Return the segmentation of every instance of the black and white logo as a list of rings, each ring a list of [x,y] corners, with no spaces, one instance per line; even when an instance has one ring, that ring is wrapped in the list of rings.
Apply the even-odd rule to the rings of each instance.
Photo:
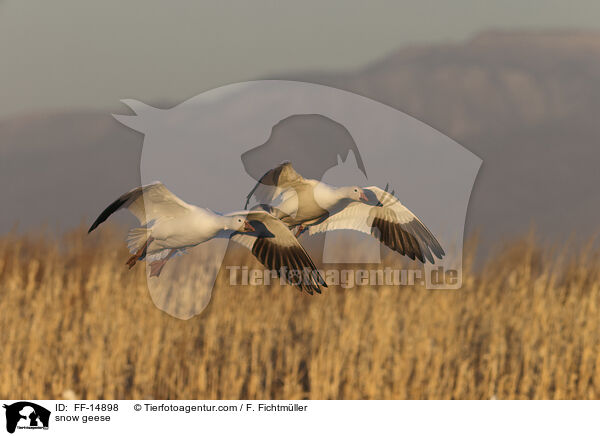
[[[6,410],[6,430],[10,433],[14,433],[16,429],[48,429],[50,416],[50,411],[43,407],[31,402],[21,401],[8,405],[2,405]]]

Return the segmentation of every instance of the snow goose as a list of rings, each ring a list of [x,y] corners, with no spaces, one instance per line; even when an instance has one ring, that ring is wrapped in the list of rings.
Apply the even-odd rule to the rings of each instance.
[[[222,215],[205,208],[201,208],[187,203],[177,197],[160,182],[154,183],[136,188],[124,194],[108,206],[98,217],[87,232],[90,233],[115,212],[126,207],[139,221],[142,227],[130,229],[127,240],[129,249],[132,255],[126,262],[130,269],[140,260],[146,259],[150,266],[150,277],[159,275],[166,262],[173,256],[184,252],[186,248],[193,247],[214,238],[228,238],[248,248],[257,259],[270,269],[275,269],[281,277],[282,269],[290,274],[301,274],[292,281],[290,276],[286,277],[287,281],[312,294],[312,290],[320,293],[320,285],[326,286],[309,256],[286,225],[265,211],[243,211]]]
[[[269,269],[276,272],[279,277],[284,273],[288,282],[311,294],[315,291],[321,293],[319,286],[327,287],[326,283],[315,266],[309,255],[291,231],[287,225],[277,218],[269,213],[261,210],[254,210],[247,213],[246,218],[255,230],[248,232],[236,232],[231,236],[232,240],[248,248],[257,259]]]
[[[428,261],[434,263],[434,255],[441,260],[445,253],[438,241],[423,223],[391,193],[374,186],[363,188],[357,186],[343,187],[334,187],[319,181],[304,178],[294,170],[290,162],[285,162],[277,167],[267,172],[247,196],[246,208],[253,195],[264,209],[271,212],[291,228],[297,227],[296,238],[308,227],[309,235],[333,230],[348,229],[360,231],[371,235],[393,250],[412,259],[417,259],[424,263]]]

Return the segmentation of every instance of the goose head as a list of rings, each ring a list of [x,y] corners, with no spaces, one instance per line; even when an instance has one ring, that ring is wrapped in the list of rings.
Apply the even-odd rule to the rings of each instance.
[[[233,216],[229,218],[225,226],[225,230],[231,230],[243,233],[252,232],[256,229],[242,216]]]
[[[327,210],[332,210],[344,207],[351,202],[356,201],[363,201],[367,202],[368,200],[363,189],[357,186],[332,187],[322,182],[315,186],[314,195],[315,200],[320,207]]]
[[[368,202],[368,198],[365,194],[364,190],[357,186],[350,186],[346,187],[342,187],[338,189],[339,194],[345,199],[353,201],[359,201]]]

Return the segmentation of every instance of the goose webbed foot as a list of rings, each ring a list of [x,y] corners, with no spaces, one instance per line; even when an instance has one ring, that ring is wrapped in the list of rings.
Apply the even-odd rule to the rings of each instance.
[[[150,263],[150,272],[149,277],[159,277],[160,274],[165,265],[170,258],[175,254],[176,250],[172,249],[167,256],[163,259],[155,261]]]
[[[144,258],[146,254],[147,249],[149,245],[154,239],[155,238],[149,237],[145,243],[140,247],[141,248],[127,260],[126,264],[129,268],[130,270],[136,264],[137,260],[140,260]]]
[[[126,264],[130,270],[137,262],[139,256],[136,255],[138,254],[134,254],[127,260]]]

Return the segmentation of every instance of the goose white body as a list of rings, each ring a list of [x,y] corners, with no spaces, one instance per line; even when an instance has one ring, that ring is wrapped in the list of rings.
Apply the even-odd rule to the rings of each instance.
[[[133,255],[126,263],[131,267],[139,260],[145,259],[150,262],[151,271],[150,276],[158,276],[165,263],[171,256],[182,253],[188,248],[193,247],[215,238],[229,238],[249,249],[256,258],[268,268],[278,270],[278,275],[283,267],[288,270],[309,270],[313,273],[306,277],[306,281],[294,282],[295,285],[311,294],[315,291],[320,293],[320,286],[327,286],[307,253],[285,224],[275,217],[264,211],[243,211],[222,215],[205,208],[201,208],[184,202],[172,193],[160,181],[148,185],[136,188],[124,194],[107,207],[91,226],[88,232],[92,231],[119,209],[126,208],[134,214],[142,226],[130,230],[127,240],[129,250]],[[249,224],[250,219],[256,227]]]
[[[290,162],[285,162],[266,173],[248,195],[246,206],[253,196],[262,204],[270,205],[279,218],[291,227],[299,226],[298,236],[307,227],[312,234],[335,230],[349,229],[372,235],[391,249],[411,258],[434,263],[433,255],[441,259],[445,254],[438,241],[422,222],[391,193],[374,186],[364,188],[356,187],[334,187],[319,181],[304,178],[294,170]]]
[[[151,232],[153,240],[148,246],[148,254],[167,249],[179,249],[192,247],[212,239],[220,235],[227,227],[229,221],[229,217],[225,217],[210,210],[193,206],[189,212],[178,216],[161,218],[157,219],[149,228]]]

